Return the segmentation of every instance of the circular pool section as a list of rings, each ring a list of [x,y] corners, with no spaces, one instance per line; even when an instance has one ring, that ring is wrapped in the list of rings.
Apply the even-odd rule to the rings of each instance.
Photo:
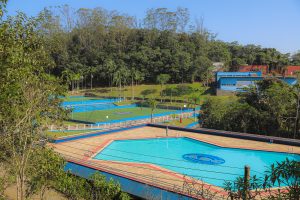
[[[182,157],[186,160],[195,163],[211,165],[217,165],[225,163],[225,160],[219,157],[211,155],[205,154],[192,153],[188,154],[184,154]]]

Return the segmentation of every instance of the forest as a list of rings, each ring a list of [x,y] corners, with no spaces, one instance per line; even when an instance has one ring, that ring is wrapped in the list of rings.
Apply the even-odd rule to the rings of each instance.
[[[67,5],[53,8],[45,8],[39,15],[42,21],[37,28],[47,41],[47,49],[54,61],[53,66],[49,73],[62,78],[67,82],[72,82],[71,88],[75,87],[75,83],[87,86],[114,86],[119,84],[126,85],[132,81],[139,83],[156,83],[156,77],[160,74],[167,74],[171,76],[170,83],[184,83],[207,80],[213,77],[212,62],[224,62],[224,70],[235,70],[238,65],[269,65],[271,70],[281,71],[287,65],[300,65],[300,52],[293,55],[281,53],[274,48],[264,48],[260,46],[251,44],[247,45],[242,45],[237,42],[225,42],[218,39],[217,35],[208,30],[204,25],[204,17],[192,21],[188,9],[179,7],[174,12],[164,8],[150,9],[145,13],[145,17],[141,19],[114,11],[109,11],[102,8],[88,9],[83,8],[76,10]]]

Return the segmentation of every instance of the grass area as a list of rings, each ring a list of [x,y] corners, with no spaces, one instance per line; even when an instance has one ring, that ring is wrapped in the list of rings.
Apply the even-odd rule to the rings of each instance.
[[[81,134],[96,131],[94,130],[73,130],[71,131],[47,131],[46,134],[51,137],[54,138],[65,136],[68,136],[77,134]]]
[[[194,83],[187,83],[183,85],[189,86],[193,88],[193,92],[187,95],[177,96],[173,96],[172,99],[173,103],[169,102],[161,103],[164,105],[171,106],[183,107],[184,103],[173,102],[177,100],[182,100],[187,102],[190,97],[197,95],[200,97],[200,105],[204,102],[209,98],[215,98],[225,100],[230,100],[237,97],[233,95],[231,96],[216,96],[212,88],[207,87],[203,87],[201,83],[196,82]],[[127,86],[122,89],[121,93],[119,92],[119,88],[115,87],[107,87],[90,89],[77,91],[79,95],[83,95],[86,93],[91,93],[95,95],[100,96],[104,98],[107,97],[119,97],[123,97],[132,98],[132,90],[131,86]],[[136,98],[156,98],[160,99],[161,85],[139,85],[137,86],[133,86],[134,93]],[[163,86],[163,89],[167,88],[174,88],[181,84],[167,84]],[[154,93],[144,96],[141,94],[146,90],[154,90]],[[118,105],[126,105],[132,102],[128,100],[129,101],[123,101],[116,104]],[[162,98],[163,102],[167,99],[170,100],[171,96],[166,96]],[[191,108],[194,106],[191,104],[186,106]],[[85,97],[88,98],[95,99],[95,97]]]
[[[110,88],[110,87],[90,89],[86,90],[79,91],[83,94],[86,92],[96,94],[94,95],[105,97],[120,97],[118,96],[124,97],[124,96],[128,98],[132,97],[132,90],[131,86],[126,86],[126,87],[122,89],[121,93],[120,94],[119,88],[115,87]],[[159,85],[139,85],[137,86],[133,86],[135,97],[144,98],[160,98],[161,86]],[[187,95],[177,96],[173,96],[172,99],[175,100],[186,100],[190,97],[194,95],[199,95],[203,98],[214,95],[212,89],[203,87],[201,83],[196,82],[194,83],[188,83],[184,84],[184,85],[192,87],[194,91],[193,93]],[[163,86],[163,89],[170,88],[174,88],[178,85],[181,85],[179,84],[167,84]],[[144,96],[143,97],[142,92],[146,90],[154,90],[155,92],[151,94]],[[167,97],[163,97],[163,99],[170,99],[170,96],[165,96]]]
[[[194,121],[194,118],[193,118],[184,118],[186,119],[182,119],[182,123],[180,123],[180,120],[176,120],[168,122],[165,122],[164,124],[172,126],[186,127],[188,125],[196,121]]]
[[[196,106],[193,104],[189,104],[181,102],[172,102],[174,103],[166,102],[162,102],[164,103],[159,103],[159,105],[164,106],[172,106],[180,108],[184,108],[184,104],[187,108],[193,108]]]
[[[91,112],[73,113],[73,119],[76,120],[91,122],[103,122],[111,120],[116,120],[140,116],[150,116],[151,114],[151,110],[152,109],[143,107],[144,108],[137,107],[135,108],[125,108],[121,109],[105,110],[100,110]],[[155,109],[154,112],[155,114],[167,112],[170,112],[170,110],[164,109]],[[105,117],[108,116],[108,118]]]

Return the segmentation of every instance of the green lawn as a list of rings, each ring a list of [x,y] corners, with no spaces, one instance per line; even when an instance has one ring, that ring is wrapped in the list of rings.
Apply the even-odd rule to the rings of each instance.
[[[193,88],[195,90],[191,94],[179,96],[173,96],[171,101],[182,100],[187,102],[189,98],[195,95],[200,95],[200,105],[204,102],[209,98],[218,98],[226,100],[233,98],[238,98],[235,96],[216,96],[212,88],[207,88],[203,87],[201,83],[196,82],[194,83],[189,83],[183,84]],[[134,96],[140,98],[156,98],[160,99],[161,85],[139,85],[133,87],[134,92]],[[119,88],[115,87],[105,87],[101,88],[97,88],[84,90],[80,90],[78,94],[84,95],[86,92],[91,93],[104,98],[107,97],[119,97],[120,93]],[[129,98],[132,97],[132,90],[131,86],[127,86],[123,89],[122,87],[121,97],[125,97]],[[184,103],[168,102],[163,104],[170,106],[174,106],[183,107]],[[144,96],[140,93],[145,90],[152,90],[155,89],[155,93]],[[163,89],[170,87],[175,88],[178,84],[167,84],[163,86]],[[124,102],[120,102],[115,104],[121,105],[125,105],[131,102],[129,100]],[[170,100],[170,96],[166,96],[162,99],[166,99]],[[188,107],[194,107],[191,103]],[[87,97],[86,98],[94,99],[96,98]]]
[[[173,121],[163,123],[171,126],[173,126],[186,127],[188,125],[196,121],[194,121],[194,118],[185,118],[187,119],[182,119],[182,123],[180,123],[180,120],[175,120]],[[198,120],[197,118],[196,120]]]
[[[191,87],[196,91],[192,93],[192,94],[180,96],[179,97],[173,96],[172,99],[175,100],[186,100],[190,97],[196,94],[201,95],[204,99],[205,97],[213,95],[213,93],[210,88],[204,88],[201,83],[196,82],[194,83],[189,83],[183,84]],[[146,96],[146,98],[160,98],[161,86],[159,85],[139,85],[137,86],[133,86],[134,94],[135,97],[144,98],[144,96],[140,93],[145,90],[155,90],[155,93]],[[115,87],[109,88],[111,87],[106,87],[102,88],[99,88],[84,90],[79,91],[83,94],[86,92],[92,93],[99,96],[106,97],[119,97],[120,93],[119,88]],[[121,97],[128,97],[128,98],[132,97],[132,90],[131,86],[127,86],[123,89],[122,87]],[[163,89],[167,88],[165,87],[170,87],[174,88],[178,85],[181,85],[179,84],[167,84],[163,86]],[[167,96],[163,98],[169,99],[170,97]],[[204,94],[202,94],[203,92],[204,90]]]
[[[150,116],[151,114],[151,110],[152,109],[143,107],[143,108],[138,107],[136,108],[126,108],[120,109],[106,110],[102,110],[90,112],[74,113],[73,114],[73,119],[76,120],[91,122],[103,122],[111,120],[117,120],[121,119],[134,117],[139,116]],[[155,109],[154,113],[160,113],[169,112],[172,110],[162,109]],[[108,116],[108,118],[105,117]]]

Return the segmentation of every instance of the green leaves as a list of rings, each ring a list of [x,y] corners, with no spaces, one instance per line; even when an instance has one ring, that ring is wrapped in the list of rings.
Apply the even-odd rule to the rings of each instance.
[[[275,78],[271,79],[265,79],[261,82],[257,82],[257,86],[248,89],[247,92],[242,92],[238,94],[239,98],[238,100],[229,101],[219,100],[208,100],[202,107],[203,114],[201,117],[204,126],[219,129],[234,131],[263,134],[286,137],[293,137],[293,133],[295,125],[295,119],[297,108],[297,96],[295,93],[294,88],[286,84],[278,79]]]
[[[171,78],[169,74],[162,74],[158,75],[156,80],[157,82],[158,83],[162,85],[166,84],[170,79]]]

